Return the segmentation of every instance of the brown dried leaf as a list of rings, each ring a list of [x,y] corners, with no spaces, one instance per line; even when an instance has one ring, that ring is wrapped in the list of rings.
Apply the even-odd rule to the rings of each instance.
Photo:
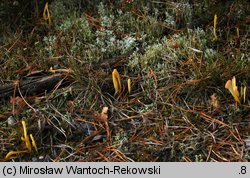
[[[218,101],[216,93],[213,93],[210,97],[211,101],[210,99],[210,104],[214,109],[218,109],[219,107],[219,101]]]
[[[111,139],[111,134],[108,122],[108,117],[107,113],[108,111],[108,107],[103,107],[102,111],[101,113],[97,113],[95,114],[95,118],[101,123],[106,130],[107,136],[107,140],[110,141]]]
[[[10,96],[12,97],[10,97],[10,102],[12,105],[12,114],[18,114],[23,110],[26,105],[25,101],[20,97],[19,96],[15,97]]]
[[[108,107],[103,107],[101,114],[101,118],[100,118],[103,122],[107,122],[108,117],[107,113],[108,111]]]

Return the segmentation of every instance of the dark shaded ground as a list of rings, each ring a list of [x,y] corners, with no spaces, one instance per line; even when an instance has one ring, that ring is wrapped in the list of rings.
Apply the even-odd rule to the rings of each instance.
[[[62,86],[60,79],[52,90],[35,95],[25,95],[18,97],[13,93],[12,97],[0,98],[0,143],[1,147],[0,158],[3,162],[6,154],[11,151],[19,151],[27,149],[21,138],[23,134],[22,119],[27,123],[27,132],[33,134],[39,151],[17,155],[14,161],[249,161],[249,133],[250,129],[249,110],[249,39],[250,7],[246,1],[158,1],[136,1],[129,3],[122,1],[103,1],[99,5],[97,1],[55,0],[49,2],[48,12],[43,15],[45,2],[35,1],[16,1],[0,2],[0,32],[0,86],[9,85],[39,71],[59,70],[55,75],[66,75],[64,70],[71,70],[67,75],[70,79],[70,84]],[[240,103],[236,102],[224,84],[235,76],[240,96]],[[112,78],[113,69],[118,69],[122,83],[122,90],[115,94]],[[131,93],[128,93],[127,79],[132,80]],[[215,29],[213,20],[216,13],[218,18]],[[246,86],[246,92],[240,91]]]

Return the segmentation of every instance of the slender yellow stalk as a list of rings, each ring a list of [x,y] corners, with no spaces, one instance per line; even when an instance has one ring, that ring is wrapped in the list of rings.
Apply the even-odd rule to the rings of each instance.
[[[43,19],[47,21],[48,21],[49,25],[51,25],[51,18],[48,6],[48,2],[46,2],[43,13]]]
[[[37,153],[38,151],[35,140],[32,134],[30,134],[30,137],[33,148],[34,147],[36,151]]]
[[[244,86],[243,93],[243,100],[244,104],[246,101],[246,88],[247,90],[246,86]]]
[[[16,158],[17,155],[23,153],[27,153],[28,151],[29,150],[25,150],[23,151],[11,151],[6,155],[4,159],[6,160],[6,161],[11,159]]]
[[[215,40],[217,40],[216,28],[217,28],[217,15],[215,13],[214,18],[214,25],[213,29],[214,35]]]
[[[246,99],[246,86],[242,87],[241,88],[240,94],[242,100],[243,97],[243,103],[245,103]]]
[[[237,27],[236,30],[237,34],[237,38],[240,38],[239,29],[239,27]]]
[[[22,121],[24,136],[25,137],[21,137],[21,140],[25,142],[26,146],[26,147],[28,150],[30,154],[32,151],[30,140],[27,134],[26,123],[25,121]]]

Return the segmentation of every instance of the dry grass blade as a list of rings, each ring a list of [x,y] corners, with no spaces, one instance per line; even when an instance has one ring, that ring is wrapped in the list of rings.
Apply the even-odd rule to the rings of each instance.
[[[110,162],[108,158],[104,155],[98,151],[96,149],[95,151],[101,158],[107,162]]]
[[[14,161],[62,161],[66,162],[85,161],[131,161],[144,162],[153,161],[165,162],[242,161],[249,161],[250,107],[247,86],[250,86],[248,41],[250,21],[248,15],[250,4],[245,1],[218,1],[211,3],[207,1],[124,1],[83,1],[51,1],[47,3],[43,1],[32,1],[24,0],[14,7],[11,0],[0,4],[1,14],[5,19],[0,27],[1,34],[0,49],[4,52],[0,53],[0,143],[2,147],[0,154]],[[24,134],[18,122],[24,117],[29,125],[28,130],[23,126]],[[30,17],[30,11],[37,18],[37,24]],[[202,11],[194,7],[203,7]],[[9,13],[12,8],[17,10]]]

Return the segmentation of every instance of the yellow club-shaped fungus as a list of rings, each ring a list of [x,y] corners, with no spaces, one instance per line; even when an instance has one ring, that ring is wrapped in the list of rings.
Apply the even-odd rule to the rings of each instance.
[[[245,104],[246,100],[246,88],[247,90],[246,86],[244,86],[243,91],[243,101]]]
[[[21,137],[22,141],[24,141],[26,145],[26,149],[27,148],[29,153],[33,152],[32,151],[32,149],[31,145],[32,145],[36,152],[38,151],[37,148],[35,140],[32,134],[28,135],[27,132],[26,124],[25,121],[22,121],[23,129],[24,133],[24,137]],[[31,143],[30,142],[31,139]]]
[[[128,92],[130,95],[131,91],[131,81],[130,77],[127,81]]]
[[[5,156],[5,160],[7,160],[15,158],[18,154],[27,153],[32,153],[32,149],[31,145],[33,146],[37,153],[37,150],[38,152],[37,147],[35,141],[35,140],[32,134],[28,135],[27,133],[26,122],[24,121],[22,121],[23,131],[23,136],[21,138],[22,141],[25,142],[25,146],[27,150],[17,151],[11,151]],[[30,141],[31,139],[31,143]]]
[[[30,137],[33,148],[34,147],[36,151],[37,153],[38,151],[35,140],[32,134],[30,134]]]
[[[43,13],[43,19],[46,21],[48,21],[48,24],[51,25],[51,18],[49,9],[48,2],[46,2]]]
[[[246,101],[246,88],[247,90],[246,86],[242,87],[244,86],[241,86],[240,90],[240,94],[241,102],[243,99],[243,103],[247,102]]]
[[[119,93],[120,92],[122,87],[121,84],[120,76],[117,70],[115,68],[112,73],[113,84],[115,89],[115,94]]]
[[[24,135],[25,136],[21,137],[21,140],[25,142],[26,146],[26,148],[27,148],[29,153],[33,152],[32,151],[30,140],[28,134],[27,135],[26,122],[24,121],[22,121]]]
[[[235,75],[232,80],[228,80],[226,83],[225,88],[228,89],[234,98],[235,101],[239,103],[240,103],[240,101],[238,89],[236,85],[236,80]]]
[[[29,151],[27,150],[25,150],[23,151],[11,151],[6,155],[4,159],[7,160],[11,160],[9,159],[17,158],[15,157],[19,154],[26,153]]]

